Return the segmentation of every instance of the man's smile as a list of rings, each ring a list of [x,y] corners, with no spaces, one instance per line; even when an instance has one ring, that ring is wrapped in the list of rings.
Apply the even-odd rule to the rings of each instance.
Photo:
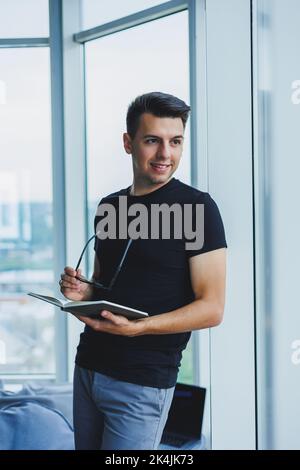
[[[151,166],[154,170],[155,171],[159,173],[163,173],[168,170],[170,166],[171,168],[171,164],[153,163],[155,162],[149,164],[151,165]]]

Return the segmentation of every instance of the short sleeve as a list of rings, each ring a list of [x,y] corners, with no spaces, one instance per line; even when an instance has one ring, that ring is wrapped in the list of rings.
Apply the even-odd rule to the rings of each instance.
[[[196,243],[194,249],[186,248],[186,253],[187,257],[191,257],[200,254],[222,248],[227,248],[224,226],[218,206],[208,193],[204,193],[205,195],[204,199],[197,201],[193,206],[193,226],[196,232],[195,241],[197,237],[203,241],[202,247],[197,247]],[[204,204],[204,217],[202,217],[202,224],[196,223],[196,204]],[[204,235],[203,232],[203,219],[204,221]],[[200,229],[202,232],[202,238],[200,233]]]

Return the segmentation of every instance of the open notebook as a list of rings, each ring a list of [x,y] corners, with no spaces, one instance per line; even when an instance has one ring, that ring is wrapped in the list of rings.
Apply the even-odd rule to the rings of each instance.
[[[139,319],[148,317],[148,313],[125,306],[104,300],[90,301],[70,301],[63,299],[58,299],[54,297],[47,296],[34,293],[30,292],[29,295],[38,299],[52,304],[58,307],[62,310],[76,315],[86,316],[92,318],[103,319],[100,314],[100,310],[106,310],[110,311],[115,314],[119,315],[123,315],[129,319]]]

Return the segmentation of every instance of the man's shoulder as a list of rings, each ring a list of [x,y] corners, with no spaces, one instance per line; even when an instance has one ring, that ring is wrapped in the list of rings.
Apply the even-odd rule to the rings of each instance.
[[[203,191],[185,183],[179,180],[176,180],[177,185],[176,186],[176,196],[179,197],[182,202],[190,202],[205,203],[209,197],[209,193]]]
[[[109,194],[103,197],[102,198],[99,203],[98,205],[105,203],[112,203],[115,201],[117,201],[119,196],[123,196],[128,194],[127,189],[128,191],[128,188],[124,188]]]

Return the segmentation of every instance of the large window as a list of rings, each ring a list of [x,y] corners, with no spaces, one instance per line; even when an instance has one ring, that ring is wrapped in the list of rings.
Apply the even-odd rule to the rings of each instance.
[[[25,293],[29,291],[51,291],[53,280],[53,237],[52,214],[50,96],[49,48],[44,48],[0,49],[0,246],[0,371],[8,374],[55,373],[54,330],[53,309],[46,304],[32,300]]]
[[[89,233],[93,234],[93,219],[100,197],[132,184],[132,177],[131,157],[123,150],[122,135],[126,130],[126,114],[128,105],[137,95],[152,91],[161,91],[173,94],[189,103],[189,84],[188,15],[185,11],[86,43],[85,47],[86,67],[87,152],[88,224]],[[189,127],[187,125],[184,154],[179,168],[175,176],[186,183],[190,183],[190,160]],[[182,376],[185,381],[192,381],[192,372],[191,343],[186,353],[182,368]]]

